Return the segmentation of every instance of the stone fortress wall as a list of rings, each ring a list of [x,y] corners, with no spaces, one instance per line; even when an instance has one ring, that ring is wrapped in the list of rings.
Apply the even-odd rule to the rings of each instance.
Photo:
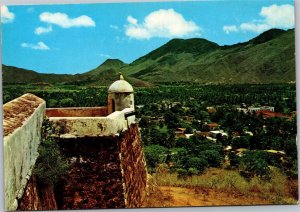
[[[41,140],[41,128],[44,117],[46,105],[45,101],[31,94],[26,94],[3,105],[3,117],[4,139],[4,172],[5,194],[5,210],[16,210],[18,206],[18,201],[16,201],[22,197],[25,188],[29,179],[36,160],[38,156],[37,150]]]
[[[45,101],[31,94],[26,94],[4,105],[4,116],[3,123],[4,129],[5,205],[5,210],[14,210],[18,209],[27,210],[68,209],[75,209],[140,207],[145,195],[147,173],[144,155],[141,143],[141,139],[134,113],[133,90],[130,84],[120,77],[109,89],[108,106],[91,108],[64,108],[46,109]],[[71,162],[71,169],[69,173],[69,180],[62,188],[61,195],[52,201],[52,206],[48,204],[36,203],[43,197],[53,197],[53,194],[41,194],[35,183],[35,178],[31,174],[38,154],[37,150],[41,140],[41,127],[46,114],[57,130],[56,139],[63,153]],[[124,96],[126,105],[119,107],[123,99],[112,99]],[[115,92],[122,92],[124,95],[111,95]],[[116,101],[120,111],[116,111]]]

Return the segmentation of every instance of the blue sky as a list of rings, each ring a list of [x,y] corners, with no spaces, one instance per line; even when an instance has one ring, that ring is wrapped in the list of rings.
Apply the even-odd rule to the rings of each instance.
[[[190,38],[195,37],[204,38],[222,45],[233,44],[246,41],[271,28],[278,28],[285,29],[294,28],[294,2],[290,0],[246,0],[226,1],[159,2],[145,3],[109,3],[66,5],[5,6],[1,8],[2,38],[2,60],[3,64],[29,69],[44,73],[64,73],[73,74],[86,72],[98,66],[109,58],[117,58],[125,62],[129,63],[155,49],[174,38]]]

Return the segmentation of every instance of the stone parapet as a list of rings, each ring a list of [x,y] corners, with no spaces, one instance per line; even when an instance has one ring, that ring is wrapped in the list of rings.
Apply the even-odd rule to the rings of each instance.
[[[5,210],[16,210],[18,206],[18,201],[22,196],[27,183],[31,175],[32,170],[38,156],[37,150],[41,140],[41,129],[46,107],[45,101],[31,94],[26,94],[3,105],[3,117],[4,139],[4,171],[5,193]]]
[[[107,107],[105,106],[101,107],[80,107],[60,108],[47,108],[46,111],[46,116],[49,117],[104,117],[108,115]]]
[[[68,138],[89,137],[112,136],[117,134],[127,129],[130,124],[135,122],[134,110],[130,108],[127,108],[121,111],[117,111],[105,117],[49,117],[49,120],[54,124],[52,125],[56,128],[57,134],[60,138]]]

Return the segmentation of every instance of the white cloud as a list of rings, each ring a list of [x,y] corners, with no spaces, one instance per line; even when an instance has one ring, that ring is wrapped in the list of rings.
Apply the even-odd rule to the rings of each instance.
[[[99,54],[100,57],[111,58],[111,56],[107,54],[101,54],[103,53]]]
[[[133,18],[132,16],[128,16],[127,19],[127,20],[130,24],[137,25],[137,21],[138,23],[137,19]]]
[[[277,6],[279,5],[274,4],[268,7],[263,7],[261,10],[260,15],[263,17],[265,17],[265,22],[269,25],[273,27],[291,28],[294,27],[294,6],[288,4]]]
[[[39,35],[51,32],[52,30],[52,26],[51,25],[46,28],[44,27],[37,27],[34,32],[35,34]]]
[[[241,30],[246,31],[250,31],[258,33],[260,33],[269,29],[274,28],[283,28],[285,29],[294,27],[294,6],[288,4],[280,5],[273,4],[273,5],[266,7],[262,7],[262,8],[259,14],[263,19],[262,19],[255,21],[242,23],[240,26]]]
[[[116,25],[110,25],[109,27],[115,30],[119,30],[119,27]]]
[[[257,33],[259,33],[263,32],[272,28],[271,26],[267,24],[263,24],[249,23],[243,23],[240,25],[240,29],[244,31],[249,31]]]
[[[165,10],[161,9],[151,13],[145,17],[143,24],[139,24],[137,19],[136,19],[131,16],[127,16],[128,25],[125,25],[126,32],[124,33],[131,38],[140,39],[149,39],[153,37],[161,37],[165,38],[180,37],[194,36],[200,34],[200,27],[196,25],[193,21],[186,21],[183,16],[172,9]]]
[[[44,13],[40,14],[40,19],[43,23],[44,22],[51,24],[54,24],[59,26],[63,28],[78,27],[95,27],[96,25],[93,19],[88,16],[84,15],[80,16],[76,18],[70,18],[67,14],[63,13],[58,13],[42,12]]]
[[[256,33],[261,33],[272,28],[281,28],[286,29],[293,28],[294,26],[294,6],[293,6],[289,4],[285,4],[281,5],[274,4],[266,7],[262,7],[260,13],[261,19],[242,23],[239,27],[234,28],[235,25],[225,26],[223,26],[223,29],[226,34],[228,34],[232,32],[236,32],[240,30],[243,31],[248,31]]]
[[[50,49],[46,44],[42,42],[38,42],[37,44],[26,43],[22,43],[21,46],[21,47],[26,48],[30,48],[36,50],[50,50]]]
[[[7,6],[1,6],[1,23],[9,23],[13,22],[15,17],[14,13],[10,12]]]
[[[238,32],[238,29],[236,25],[226,25],[224,26],[223,27],[223,31],[227,34],[231,33],[232,32]]]

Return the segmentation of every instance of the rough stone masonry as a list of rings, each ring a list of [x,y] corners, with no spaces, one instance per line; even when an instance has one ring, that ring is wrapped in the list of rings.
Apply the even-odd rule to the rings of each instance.
[[[65,108],[45,109],[45,101],[31,94],[24,95],[4,105],[4,153],[5,175],[5,210],[40,210],[63,209],[120,208],[129,208],[140,207],[145,196],[147,174],[145,160],[141,142],[141,138],[134,114],[133,87],[120,76],[120,80],[115,81],[108,90],[108,106],[91,108]],[[37,149],[41,140],[41,126],[46,114],[58,130],[55,136],[63,155],[67,158],[71,165],[68,178],[60,188],[42,188],[36,183],[36,179],[31,173],[38,155]]]

